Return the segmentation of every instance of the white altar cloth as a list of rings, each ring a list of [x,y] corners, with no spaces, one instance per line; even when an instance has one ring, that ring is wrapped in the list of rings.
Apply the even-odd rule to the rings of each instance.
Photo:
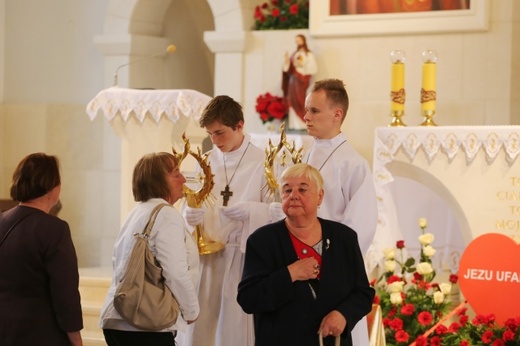
[[[398,219],[400,214],[412,213],[417,207],[413,201],[421,198],[421,193],[412,186],[408,192],[402,183],[398,189],[393,183],[402,177],[393,177],[392,168],[396,171],[412,168],[412,174],[433,175],[433,181],[441,182],[433,190],[450,190],[456,200],[452,205],[460,206],[460,210],[451,207],[453,214],[458,214],[459,224],[454,227],[455,219],[450,215],[442,215],[447,218],[442,225],[445,229],[440,238],[442,257],[445,261],[456,261],[450,264],[452,270],[458,269],[458,258],[460,247],[464,247],[471,239],[466,235],[463,240],[460,235],[452,234],[453,229],[467,228],[473,237],[499,227],[493,225],[493,216],[499,221],[503,210],[496,207],[495,195],[500,188],[510,188],[499,180],[507,181],[507,175],[514,174],[512,166],[520,153],[520,126],[446,126],[444,127],[386,127],[376,128],[375,136],[373,167],[375,187],[378,198],[379,221],[375,237],[367,257],[367,268],[374,268],[382,259],[382,251],[386,248],[395,246],[395,241],[403,239],[414,239],[416,244],[420,231],[416,223],[408,229],[403,229],[403,224]],[[404,210],[396,210],[396,200],[405,195],[410,197]],[[460,219],[464,219],[464,214],[468,219],[468,224],[460,225]],[[428,209],[434,214],[436,205],[430,205]],[[449,257],[456,252],[455,259]],[[435,231],[429,226],[428,232]],[[414,166],[420,170],[413,171]],[[492,177],[490,171],[494,172]],[[467,201],[473,199],[477,201]]]
[[[100,92],[88,103],[86,111],[92,121],[95,118],[100,110],[110,122],[118,115],[126,122],[133,115],[141,124],[148,115],[157,123],[164,117],[175,123],[179,122],[180,116],[191,118],[198,121],[204,108],[211,99],[211,97],[197,91],[188,89],[172,89],[150,90],[131,89],[116,87],[111,87]]]

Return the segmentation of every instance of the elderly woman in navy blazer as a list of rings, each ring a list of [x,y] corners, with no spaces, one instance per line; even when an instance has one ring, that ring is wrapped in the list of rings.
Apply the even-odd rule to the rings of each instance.
[[[283,220],[259,228],[248,238],[242,280],[239,285],[237,300],[245,312],[254,315],[256,346],[292,345],[305,346],[319,345],[319,333],[324,337],[324,345],[333,345],[338,335],[341,345],[352,345],[350,333],[358,321],[370,312],[375,292],[369,284],[356,232],[343,224],[317,217],[317,212],[323,198],[323,179],[319,171],[311,166],[303,163],[288,167],[281,176],[282,207],[287,217]]]

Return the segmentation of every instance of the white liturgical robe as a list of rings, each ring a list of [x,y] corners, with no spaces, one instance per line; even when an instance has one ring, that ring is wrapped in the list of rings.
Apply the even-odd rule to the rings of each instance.
[[[215,147],[207,158],[211,166],[215,184],[212,192],[215,199],[214,205],[205,206],[203,229],[211,239],[225,244],[225,249],[213,254],[200,256],[200,271],[201,275],[198,295],[201,312],[197,321],[189,326],[185,334],[178,335],[177,341],[180,346],[226,346],[235,345],[254,346],[254,335],[252,315],[245,314],[236,301],[238,285],[240,281],[243,269],[245,245],[248,236],[259,227],[271,221],[269,215],[269,204],[263,202],[264,192],[260,190],[266,183],[263,166],[265,155],[262,150],[250,143],[250,136],[246,135],[240,148],[232,152],[222,152]],[[222,192],[228,182],[231,193],[228,203],[228,209],[239,204],[247,210],[247,216],[241,221],[229,218],[221,212],[224,208]]]
[[[303,161],[320,170],[324,180],[324,198],[318,213],[319,217],[343,223],[357,232],[360,248],[363,254],[366,254],[375,234],[378,216],[377,209],[377,202],[372,174],[368,163],[346,140],[345,136],[341,133],[334,138],[325,140],[316,139],[313,145]],[[360,346],[369,346],[366,317],[357,324],[352,333],[353,345]]]

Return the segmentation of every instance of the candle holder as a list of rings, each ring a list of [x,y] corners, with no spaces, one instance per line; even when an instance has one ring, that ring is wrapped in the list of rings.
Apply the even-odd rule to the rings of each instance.
[[[423,76],[421,92],[421,112],[424,118],[424,119],[420,126],[437,126],[437,124],[432,120],[436,113],[436,69],[437,53],[433,50],[426,50],[422,52],[423,66]]]
[[[392,63],[391,72],[392,72],[390,97],[391,101],[391,110],[390,115],[393,119],[389,125],[390,127],[406,126],[401,118],[405,115],[404,110],[405,99],[406,93],[404,87],[404,63],[406,59],[404,51],[400,50],[395,50],[390,53],[390,59]]]

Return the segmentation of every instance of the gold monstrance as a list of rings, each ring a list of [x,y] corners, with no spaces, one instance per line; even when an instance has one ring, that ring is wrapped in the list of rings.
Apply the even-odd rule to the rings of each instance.
[[[295,143],[290,144],[287,140],[285,130],[285,123],[282,123],[280,127],[280,142],[275,147],[272,143],[270,138],[268,146],[265,150],[264,172],[267,182],[262,188],[262,191],[266,190],[264,195],[267,195],[269,199],[276,201],[281,201],[278,180],[280,172],[275,169],[275,164],[278,155],[282,150],[280,162],[276,164],[280,169],[284,169],[287,165],[286,160],[288,155],[289,155],[293,164],[301,163],[303,147],[296,149]]]
[[[182,138],[185,144],[183,153],[179,153],[172,147],[173,153],[179,161],[179,166],[186,157],[187,155],[191,155],[196,160],[200,167],[203,174],[201,187],[197,190],[192,189],[185,184],[183,186],[183,192],[189,207],[194,208],[201,208],[204,203],[212,203],[211,194],[214,184],[214,176],[211,171],[211,168],[208,162],[208,153],[203,155],[199,146],[197,152],[195,152],[190,149],[190,143],[183,132]],[[204,232],[203,225],[201,224],[195,226],[195,234],[200,256],[217,252],[224,248],[224,244],[209,239]],[[199,182],[197,178],[192,178],[193,181],[188,182]]]

